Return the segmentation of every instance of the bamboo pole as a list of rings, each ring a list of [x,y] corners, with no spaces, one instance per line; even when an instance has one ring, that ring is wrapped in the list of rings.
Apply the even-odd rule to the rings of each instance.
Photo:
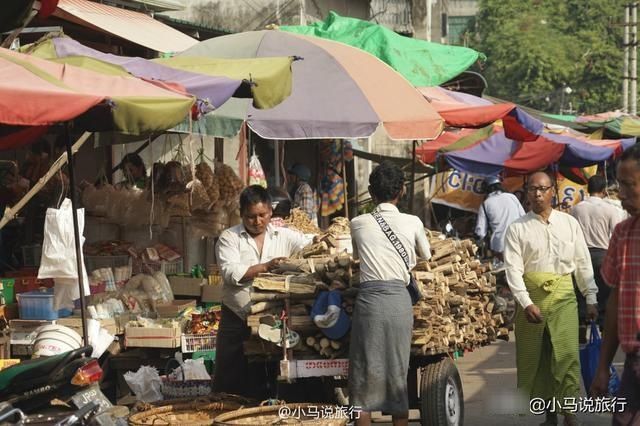
[[[67,153],[65,152],[55,161],[47,173],[43,176],[39,180],[20,201],[10,208],[5,209],[4,215],[0,221],[0,230],[17,215],[21,210],[44,186],[67,162]],[[86,141],[92,133],[90,132],[85,132],[73,145],[71,148],[71,153],[76,153],[79,149]]]

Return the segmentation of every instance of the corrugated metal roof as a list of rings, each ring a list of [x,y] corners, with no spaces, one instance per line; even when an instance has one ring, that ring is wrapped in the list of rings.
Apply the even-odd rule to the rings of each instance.
[[[54,15],[63,19],[109,33],[156,51],[164,53],[180,52],[198,43],[198,41],[175,29],[142,13],[127,10],[85,0],[59,0],[58,6]]]

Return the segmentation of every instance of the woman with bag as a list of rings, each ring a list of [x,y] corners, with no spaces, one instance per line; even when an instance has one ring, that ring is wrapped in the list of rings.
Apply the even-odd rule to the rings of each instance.
[[[369,191],[377,206],[374,213],[361,215],[351,221],[351,233],[354,245],[354,256],[360,259],[360,287],[353,314],[350,347],[349,389],[350,405],[362,410],[356,425],[370,425],[372,411],[383,411],[392,415],[394,425],[407,425],[409,413],[407,379],[413,322],[412,299],[410,292],[410,271],[417,263],[416,252],[424,259],[430,258],[430,250],[422,222],[416,216],[400,213],[397,206],[404,193],[404,173],[395,165],[385,162],[375,168],[369,178]]]

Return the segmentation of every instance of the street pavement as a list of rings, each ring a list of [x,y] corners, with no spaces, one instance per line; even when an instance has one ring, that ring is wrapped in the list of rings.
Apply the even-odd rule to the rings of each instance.
[[[518,402],[516,396],[516,376],[515,339],[512,332],[509,342],[499,340],[486,347],[481,348],[460,358],[456,362],[463,383],[464,401],[464,424],[472,426],[481,425],[492,425],[537,426],[544,420],[544,416],[533,416],[528,409],[528,401]],[[578,413],[577,417],[582,426],[603,426],[611,424],[611,416],[606,414],[600,414]],[[613,362],[620,375],[624,360],[624,355],[619,352]],[[416,409],[410,413],[411,425],[419,425],[419,413]],[[374,416],[374,422],[384,424],[390,424],[390,417]],[[563,417],[559,417],[560,425]]]

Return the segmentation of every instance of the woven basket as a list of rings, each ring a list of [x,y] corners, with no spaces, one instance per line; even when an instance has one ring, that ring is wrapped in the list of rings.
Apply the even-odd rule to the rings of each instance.
[[[239,409],[221,414],[215,418],[214,425],[219,426],[239,426],[290,425],[313,426],[343,426],[347,425],[349,419],[345,416],[338,415],[339,411],[339,407],[330,407],[336,409],[331,412],[335,415],[323,414],[322,408],[318,404],[308,403],[291,404]],[[286,407],[286,416],[282,415],[283,407]],[[315,413],[315,415],[307,415],[311,413]]]
[[[192,398],[204,396],[211,394],[213,389],[213,383],[211,379],[203,380],[173,380],[167,375],[165,376],[161,376],[161,392],[165,399],[186,398]],[[173,362],[178,363],[175,359],[171,358],[168,362],[165,368],[165,371],[169,372],[171,363]],[[182,366],[178,364],[178,368],[182,370]],[[182,377],[184,377],[184,371],[182,371]]]
[[[215,402],[203,404],[200,400],[192,400],[191,402],[175,403],[164,405],[131,415],[128,420],[129,425],[137,426],[156,425],[169,425],[198,426],[213,425],[215,417],[223,413],[242,408],[243,405],[233,402]]]

